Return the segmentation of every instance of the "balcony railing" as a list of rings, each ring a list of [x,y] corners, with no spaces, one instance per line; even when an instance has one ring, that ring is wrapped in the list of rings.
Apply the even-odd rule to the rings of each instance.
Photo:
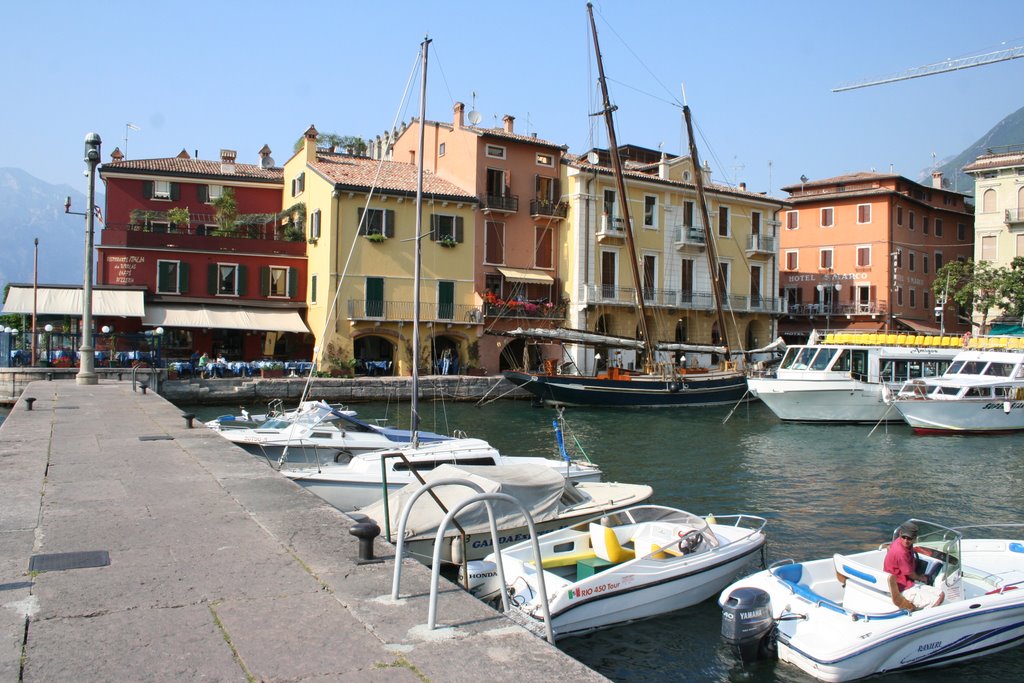
[[[110,232],[149,233],[188,235],[204,237],[226,237],[272,241],[286,241],[303,242],[301,234],[297,238],[286,236],[283,227],[274,222],[255,225],[236,225],[228,229],[220,228],[212,219],[208,222],[201,222],[197,216],[187,226],[179,226],[173,223],[156,221],[145,224],[135,223],[105,223],[103,229]]]
[[[545,217],[566,218],[568,206],[567,202],[559,202],[547,200],[533,199],[530,204],[530,210],[531,216],[538,217]]]
[[[776,240],[773,236],[757,234],[748,235],[746,251],[767,254],[776,254]]]
[[[1005,223],[1008,225],[1019,223],[1024,223],[1024,208],[1014,208],[1005,210]]]
[[[887,304],[883,300],[870,302],[822,304],[818,303],[802,304],[788,304],[784,311],[790,315],[805,316],[820,316],[827,315],[831,316],[842,315],[878,315],[887,313]]]
[[[711,292],[684,291],[665,289],[644,289],[644,301],[646,305],[658,307],[710,311],[714,309],[714,299]],[[584,288],[583,304],[608,304],[630,306],[635,304],[635,288],[593,284]],[[768,313],[782,313],[784,302],[778,298],[736,295],[731,295],[727,304],[736,312]]]
[[[704,231],[701,226],[675,226],[673,241],[677,247],[685,247],[689,246],[704,247],[706,243]]]
[[[361,300],[348,300],[348,319],[355,320],[393,321],[409,322],[413,321],[413,301],[369,301]],[[479,307],[465,304],[420,303],[420,317],[422,321],[457,322],[462,323],[466,322],[475,323],[482,322],[482,313]]]
[[[495,211],[509,213],[513,213],[517,212],[519,203],[518,196],[514,195],[488,195],[481,196],[481,208],[485,211]]]
[[[532,301],[519,301],[511,300],[494,303],[484,303],[484,317],[491,318],[542,319],[553,320],[563,320],[567,309],[564,303],[555,304],[544,300]]]

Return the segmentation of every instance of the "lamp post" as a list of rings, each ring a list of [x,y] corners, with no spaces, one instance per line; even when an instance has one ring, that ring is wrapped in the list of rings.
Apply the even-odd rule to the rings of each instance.
[[[97,377],[94,370],[95,362],[92,329],[92,288],[93,266],[93,244],[95,209],[95,172],[100,159],[101,137],[95,133],[88,133],[85,138],[85,160],[88,165],[88,189],[86,213],[85,270],[84,269],[82,338],[80,349],[80,369],[76,377],[76,383],[80,385],[97,385]]]
[[[830,320],[834,299],[838,295],[842,288],[842,283],[836,283],[833,285],[823,284],[819,284],[815,287],[819,293],[819,301],[826,315],[826,333],[830,328]],[[831,293],[834,288],[835,294]]]
[[[44,327],[45,334],[46,340],[46,362],[47,366],[50,366],[51,358],[50,356],[51,352],[51,334],[53,330],[53,326],[48,323]]]
[[[34,238],[34,256],[33,279],[33,296],[31,349],[31,359],[29,365],[34,366],[37,361],[37,344],[36,340],[37,332],[37,308],[38,286],[38,252],[39,238]]]

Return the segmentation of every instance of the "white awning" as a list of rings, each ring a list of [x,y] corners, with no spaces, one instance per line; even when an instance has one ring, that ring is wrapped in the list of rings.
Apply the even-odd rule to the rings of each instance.
[[[541,283],[550,284],[554,281],[552,276],[542,271],[536,270],[505,268],[497,268],[507,281],[526,283]]]
[[[252,307],[238,307],[206,306],[199,304],[178,304],[152,305],[147,306],[142,323],[147,326],[237,329],[264,331],[305,333],[309,332],[300,315],[294,310],[267,309]]]
[[[40,315],[60,315],[81,316],[83,312],[83,289],[70,287],[39,287],[11,286],[3,310],[3,314],[33,314],[33,300],[35,291],[36,312]],[[109,290],[93,288],[92,293],[92,316],[142,317],[145,313],[144,291]]]

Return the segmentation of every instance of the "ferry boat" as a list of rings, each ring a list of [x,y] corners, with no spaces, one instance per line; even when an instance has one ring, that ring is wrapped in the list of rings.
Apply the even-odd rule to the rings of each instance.
[[[970,340],[968,347],[957,355],[941,377],[916,379],[906,382],[892,400],[892,406],[918,434],[984,433],[989,434],[1024,431],[1024,337],[977,337]]]
[[[887,386],[893,393],[908,380],[940,376],[963,346],[960,336],[841,332],[826,334],[822,337],[813,332],[809,344],[790,346],[773,375],[748,377],[748,389],[782,420],[823,423],[876,423],[884,421],[899,422],[904,418],[886,402],[884,390]]]

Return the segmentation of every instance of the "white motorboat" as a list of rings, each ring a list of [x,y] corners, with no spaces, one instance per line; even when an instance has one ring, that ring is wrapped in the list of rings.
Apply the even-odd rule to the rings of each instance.
[[[984,348],[969,348],[959,353],[941,377],[913,380],[906,383],[893,398],[892,406],[916,432],[925,434],[1004,433],[1024,431],[1024,339],[998,340],[990,337],[971,340],[984,344]],[[995,348],[998,342],[1003,348]]]
[[[334,461],[309,467],[283,469],[281,473],[316,494],[332,505],[346,512],[382,501],[385,484],[389,493],[411,484],[420,485],[415,474],[431,471],[445,464],[474,466],[482,468],[526,464],[542,466],[572,482],[599,482],[603,473],[597,466],[585,462],[536,457],[502,455],[485,441],[471,438],[460,438],[423,444],[419,446],[395,444],[389,449],[341,455]]]
[[[645,485],[594,481],[573,482],[566,479],[550,466],[532,463],[489,467],[443,465],[423,475],[425,482],[454,478],[474,483],[488,493],[505,493],[516,499],[530,512],[538,533],[563,527],[642,503],[652,495],[652,487]],[[448,510],[477,492],[465,486],[444,484],[431,489],[437,500],[428,494],[418,496],[410,511],[404,537],[404,552],[427,564],[431,564],[436,534]],[[464,560],[481,559],[493,550],[486,506],[478,501],[466,507],[458,514],[456,521],[466,533],[465,545],[461,542],[459,530],[454,526],[446,529],[440,558],[443,563],[460,563]],[[406,505],[423,486],[416,482],[390,494],[386,500],[361,509],[352,516],[371,519],[381,526],[385,538],[395,541],[401,515]],[[511,545],[529,538],[527,524],[518,507],[497,501],[493,506],[501,547]]]
[[[894,606],[888,576],[882,569],[888,543],[869,551],[799,563],[787,560],[732,584],[721,595],[723,637],[744,661],[775,656],[824,681],[847,681],[877,674],[947,665],[1006,649],[1024,640],[1024,544],[1024,540],[998,537],[969,540],[960,530],[914,519],[920,530],[916,545],[919,571],[946,594],[940,605],[910,612]]]
[[[885,386],[895,390],[908,379],[935,377],[940,376],[960,349],[961,337],[922,336],[867,333],[829,333],[821,342],[789,347],[773,376],[748,376],[748,389],[782,420],[808,422],[877,423],[881,421],[899,422],[902,418],[885,402]]]
[[[547,593],[552,631],[556,638],[580,634],[692,606],[716,595],[743,570],[765,545],[765,519],[747,514],[703,518],[678,509],[654,505],[637,505],[539,536],[542,580]],[[526,617],[525,622],[541,629],[544,617],[533,546],[528,540],[488,555],[483,562],[469,562],[470,590],[483,599],[492,599],[504,588],[510,595],[510,609]],[[501,587],[496,569],[499,554],[507,586]]]

